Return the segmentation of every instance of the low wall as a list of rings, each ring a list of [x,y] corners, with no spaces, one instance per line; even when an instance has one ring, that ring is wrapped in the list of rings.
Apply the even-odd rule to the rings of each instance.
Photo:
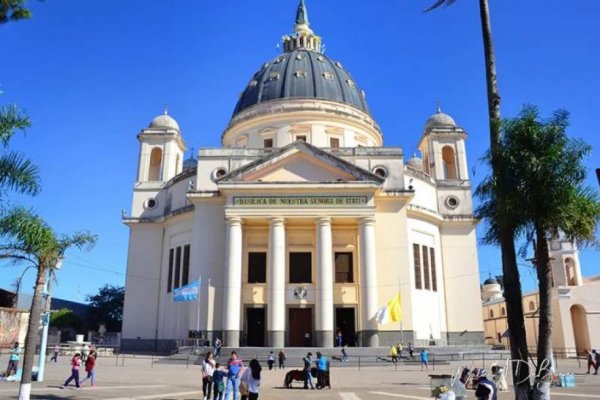
[[[0,347],[11,347],[16,341],[24,345],[29,317],[29,311],[24,310],[0,307]]]

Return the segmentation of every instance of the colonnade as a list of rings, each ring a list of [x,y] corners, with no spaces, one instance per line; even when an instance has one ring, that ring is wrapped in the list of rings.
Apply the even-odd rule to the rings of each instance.
[[[334,340],[334,302],[333,298],[334,272],[332,229],[331,217],[320,217],[315,220],[316,230],[316,264],[315,329],[316,347],[330,347]],[[285,346],[286,311],[285,282],[286,245],[285,218],[274,217],[269,220],[269,238],[268,249],[270,264],[267,286],[268,294],[267,337],[269,347],[280,348]],[[240,342],[241,323],[242,263],[243,248],[242,233],[242,218],[230,215],[226,220],[226,250],[225,265],[224,312],[223,325],[225,344],[229,347],[238,347]],[[378,306],[375,235],[375,216],[359,218],[360,282],[360,320],[364,346],[374,347],[378,346],[377,326],[375,316]]]

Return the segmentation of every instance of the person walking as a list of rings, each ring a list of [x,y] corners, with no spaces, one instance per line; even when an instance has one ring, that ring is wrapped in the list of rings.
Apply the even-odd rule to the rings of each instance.
[[[203,400],[210,400],[212,390],[213,380],[213,375],[216,364],[213,358],[213,353],[209,351],[206,356],[201,365],[202,369],[202,382]]]
[[[213,374],[214,400],[223,400],[225,389],[225,382],[226,372],[220,368],[220,364],[216,362],[215,367]]]
[[[343,335],[341,331],[342,330],[338,330],[336,336],[336,347],[342,347],[343,343]]]
[[[52,362],[53,360],[56,364],[57,362],[58,356],[60,351],[60,347],[59,344],[56,344],[53,349],[53,355],[50,360]]]
[[[221,355],[222,342],[220,338],[218,336],[215,340],[214,347],[214,357],[219,358]]]
[[[428,353],[427,349],[423,349],[420,354],[421,370],[422,372],[424,366],[427,371],[428,369]]]
[[[79,375],[79,371],[81,363],[81,355],[80,353],[76,353],[73,357],[71,361],[71,374],[70,376],[64,383],[60,388],[63,389],[73,380],[75,380],[76,389],[79,390],[80,388]]]
[[[88,356],[90,352],[90,346],[86,343],[85,343],[82,348],[81,357],[81,361],[84,362],[86,361]]]
[[[91,350],[88,357],[85,362],[85,370],[87,374],[87,376],[80,382],[81,386],[87,379],[91,379],[91,387],[95,387],[95,366],[97,355],[95,351]]]
[[[231,356],[227,364],[227,379],[225,395],[225,400],[230,400],[230,392],[232,395],[232,399],[237,400],[238,396],[239,388],[239,378],[243,364],[242,360],[237,356],[237,352],[231,351]]]
[[[8,377],[14,373],[15,374],[17,373],[21,350],[19,346],[19,342],[15,342],[13,346],[10,350],[9,352],[10,352],[9,360],[6,372],[5,377]]]
[[[283,349],[280,349],[279,353],[278,354],[278,365],[279,369],[284,369],[285,367],[285,361],[287,357],[286,354]]]
[[[594,356],[594,367],[595,371],[594,374],[597,375],[598,375],[598,370],[600,367],[600,353],[595,350],[592,351],[592,352]]]
[[[415,360],[414,359],[414,348],[411,342],[409,342],[408,346],[409,356],[411,361]]]
[[[262,368],[259,363],[257,359],[252,359],[249,364],[249,368],[245,370],[241,377],[241,381],[245,382],[247,386],[248,394],[246,398],[242,397],[242,400],[254,400],[258,399],[259,388],[261,380],[261,375],[260,375]]]
[[[392,363],[396,364],[398,360],[397,357],[397,347],[394,345],[392,345],[390,349],[390,354]]]
[[[397,348],[397,353],[398,359],[401,359],[402,357],[403,344],[402,341],[399,341],[396,346]]]
[[[347,350],[347,346],[348,345],[344,344],[341,349],[342,356],[341,359],[342,362],[347,362],[349,361],[348,359]]]
[[[268,369],[271,370],[273,369],[275,362],[275,356],[273,351],[270,351],[270,352],[267,359]]]
[[[312,353],[308,352],[306,357],[303,358],[304,368],[303,367],[304,379],[304,389],[308,389],[310,385],[310,389],[315,389],[314,385],[313,385],[311,372],[312,360]]]

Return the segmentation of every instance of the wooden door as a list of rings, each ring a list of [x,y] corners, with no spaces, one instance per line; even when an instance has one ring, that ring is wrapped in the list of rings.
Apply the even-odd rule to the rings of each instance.
[[[289,308],[288,312],[289,324],[289,346],[294,347],[308,347],[312,345],[313,332],[312,323],[312,309],[308,308]],[[306,332],[310,334],[310,340],[308,343],[305,337]]]

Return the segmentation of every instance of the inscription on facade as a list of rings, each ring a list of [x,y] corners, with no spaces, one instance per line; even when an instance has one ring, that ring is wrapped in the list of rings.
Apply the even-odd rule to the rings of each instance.
[[[233,205],[240,207],[280,207],[284,206],[301,207],[326,206],[340,207],[351,206],[364,206],[368,204],[368,196],[233,196]]]

